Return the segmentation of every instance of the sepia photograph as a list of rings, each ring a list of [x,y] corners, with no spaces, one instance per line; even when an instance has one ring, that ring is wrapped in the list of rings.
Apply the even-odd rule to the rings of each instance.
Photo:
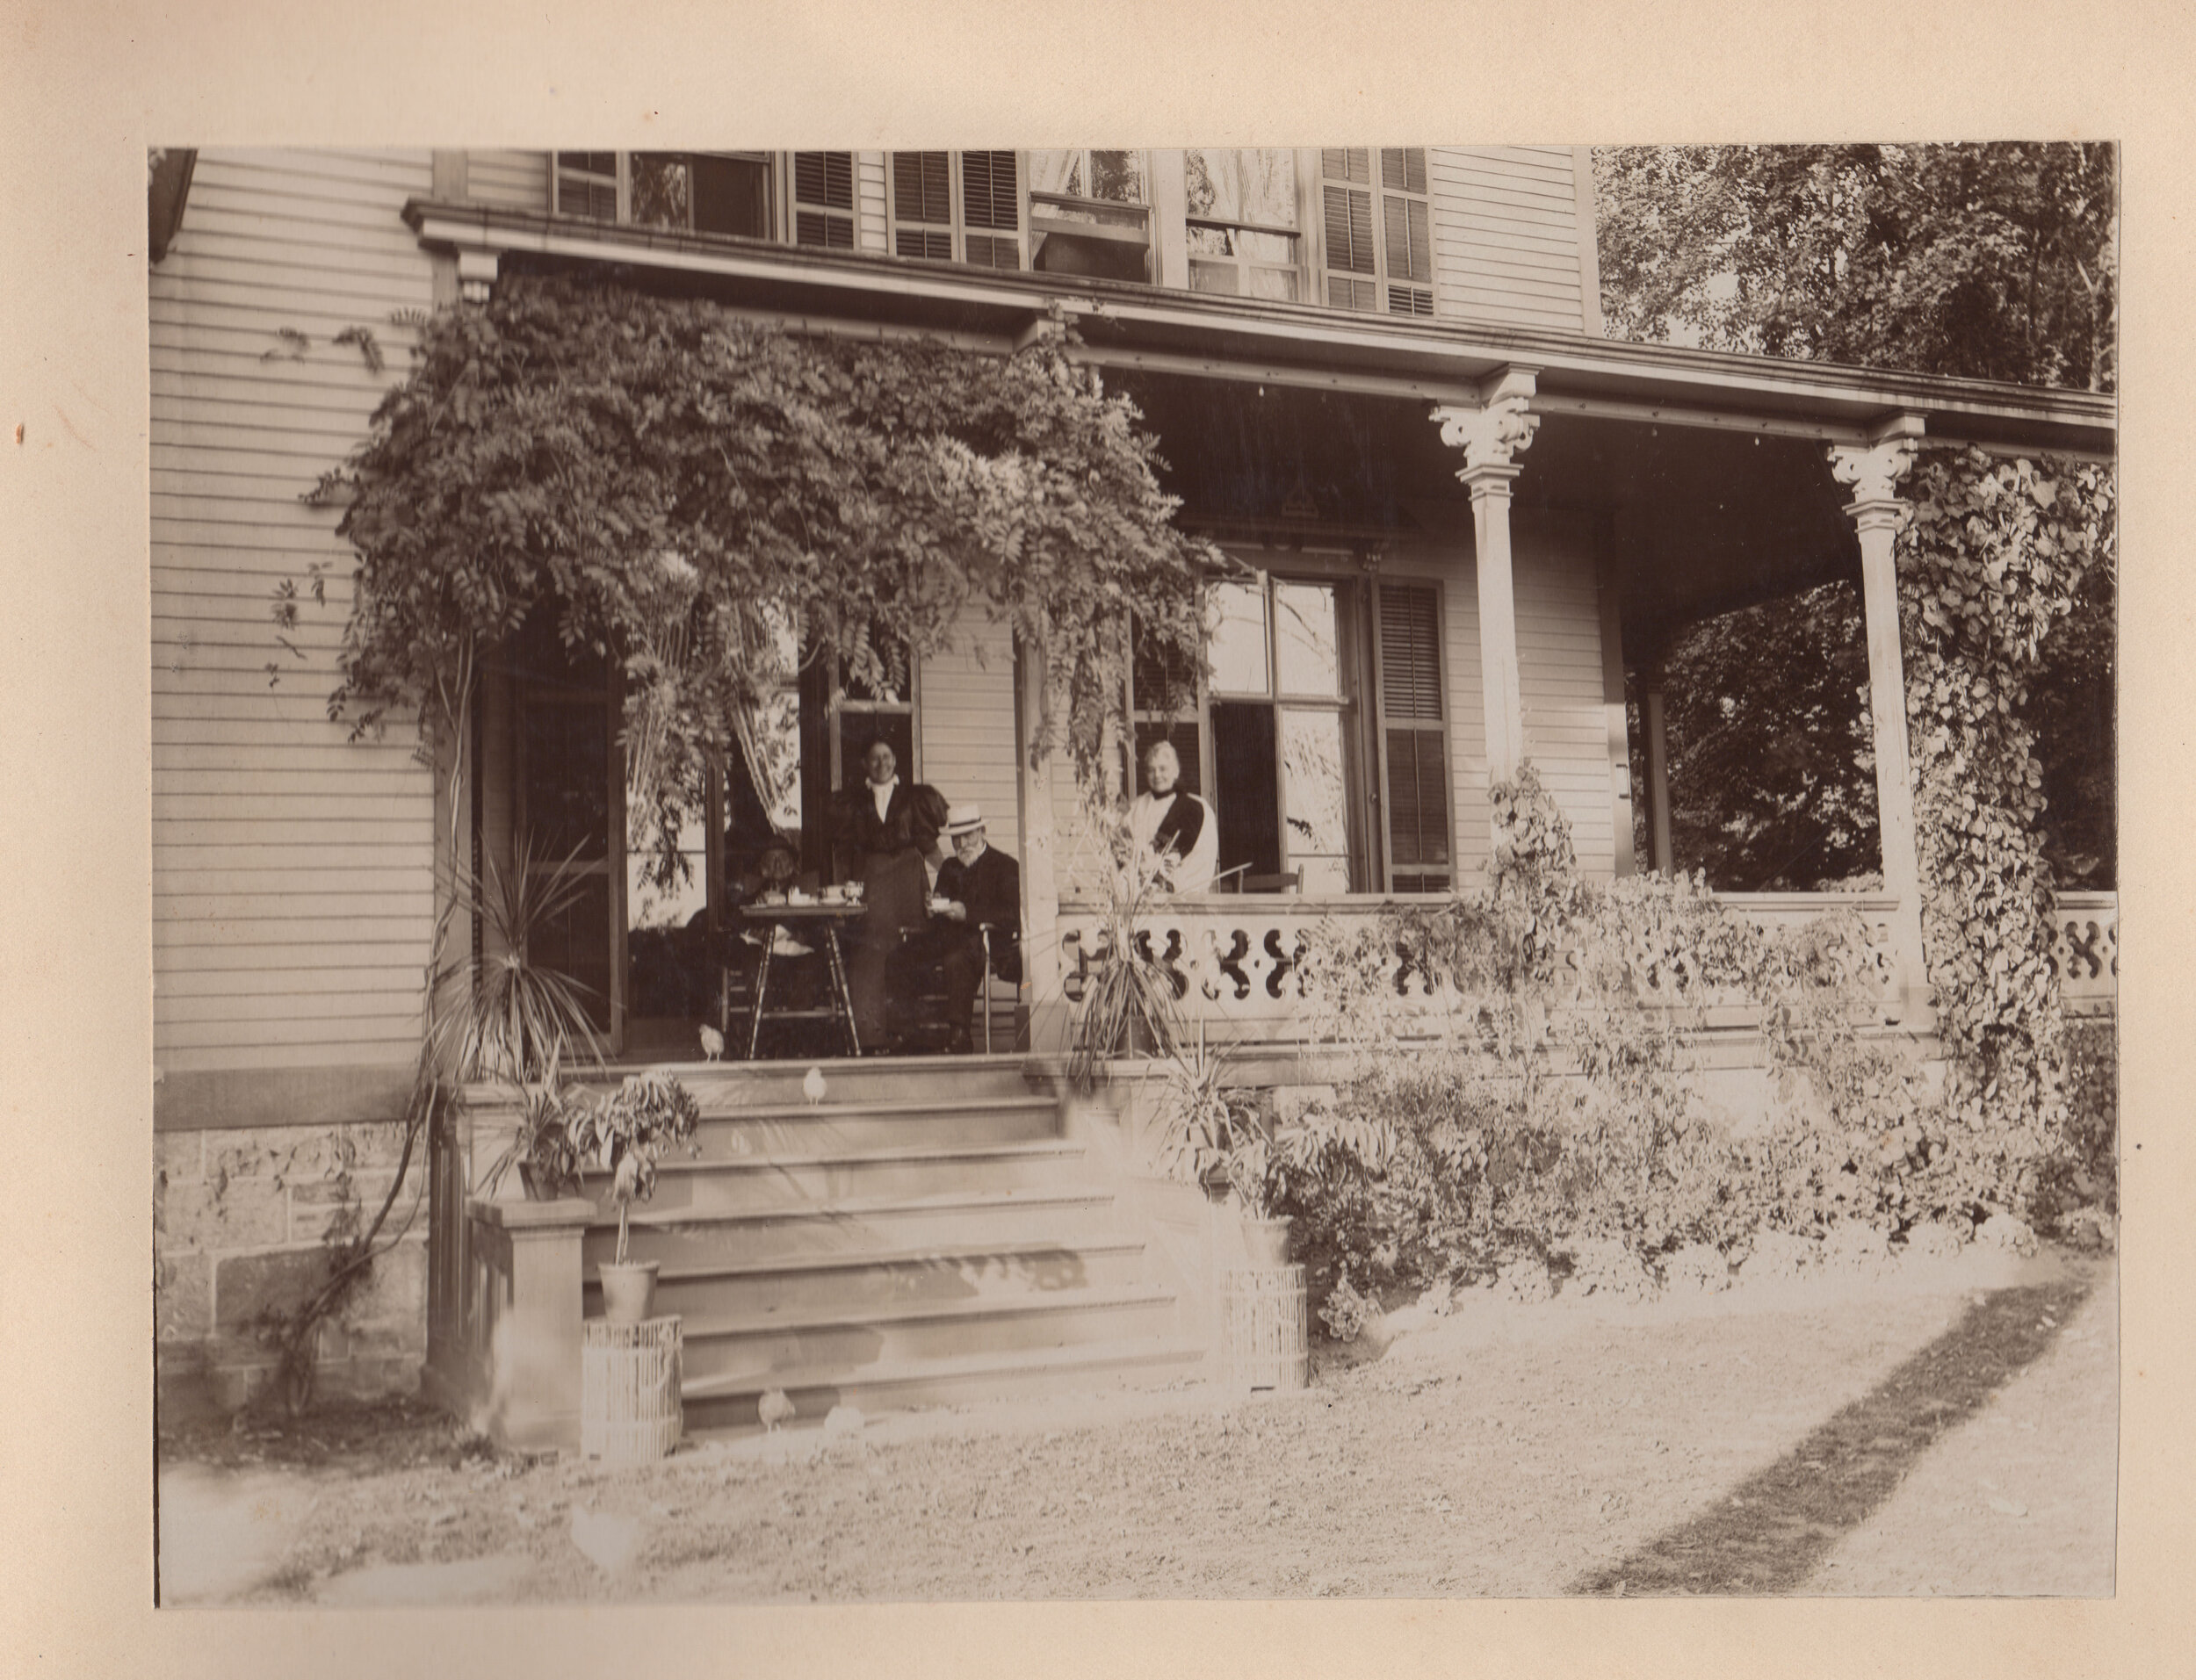
[[[145,159],[150,573],[154,1505],[162,1608],[1619,1597],[2111,1598],[2116,1589],[2120,1447],[2119,384],[2121,150],[2112,138],[1655,144],[1376,144],[1354,145],[826,150],[155,145]]]

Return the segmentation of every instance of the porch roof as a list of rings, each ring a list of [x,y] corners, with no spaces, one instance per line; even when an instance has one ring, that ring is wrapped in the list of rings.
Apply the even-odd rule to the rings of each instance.
[[[1436,401],[1474,400],[1482,383],[1510,366],[1536,371],[1536,412],[1824,442],[1857,442],[1894,415],[1920,415],[1932,439],[2109,456],[2116,447],[2117,405],[2113,395],[1614,341],[1573,333],[1453,319],[1408,320],[1083,277],[988,270],[892,256],[603,223],[498,207],[415,198],[403,213],[425,246],[551,268],[615,264],[653,285],[678,287],[809,330],[858,335],[924,333],[1004,352],[1058,310],[1076,321],[1089,362],[1152,374]]]

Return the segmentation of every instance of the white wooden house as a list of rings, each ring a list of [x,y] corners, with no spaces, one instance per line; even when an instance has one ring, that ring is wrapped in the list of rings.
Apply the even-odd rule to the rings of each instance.
[[[1056,310],[1159,436],[1182,516],[1256,571],[1217,597],[1212,676],[1195,685],[1143,663],[1121,717],[1125,739],[1168,735],[1219,817],[1223,869],[1293,889],[1176,899],[1155,931],[1214,1033],[1268,1047],[1282,1080],[1293,1034],[1288,970],[1308,921],[1471,883],[1488,853],[1487,784],[1529,758],[1569,815],[1584,868],[1604,876],[1668,862],[1666,818],[1650,775],[1651,857],[1636,858],[1623,679],[1687,622],[1838,576],[1860,579],[1869,626],[1885,886],[1860,901],[1888,951],[1885,1022],[1927,1032],[1890,548],[1912,439],[2110,455],[2113,398],[1615,342],[1600,335],[1591,168],[1580,148],[1342,147],[1246,152],[177,152],[155,173],[151,314],[156,1114],[163,1392],[237,1397],[268,1362],[250,1322],[314,1271],[322,1232],[387,1184],[417,1040],[440,845],[504,851],[522,823],[587,842],[597,880],[567,927],[564,962],[598,991],[615,1048],[628,1059],[690,1062],[706,996],[660,973],[667,929],[720,905],[728,846],[698,834],[692,903],[655,900],[627,869],[608,687],[515,651],[483,680],[476,779],[451,812],[406,739],[358,744],[324,714],[344,595],[278,644],[271,592],[319,560],[348,575],[332,513],[300,499],[356,443],[423,313],[480,299],[508,275],[608,266],[813,333],[934,335],[1002,355]],[[1196,1365],[1199,1216],[1117,1179],[1104,1211],[1015,1058],[964,1069],[848,1070],[842,1145],[799,1144],[817,1207],[858,1208],[879,1234],[843,1292],[759,1227],[704,1232],[706,1176],[671,1183],[653,1214],[690,1328],[690,1399],[735,1421],[762,1384],[905,1400]],[[1023,751],[1035,674],[998,628],[973,622],[899,694],[789,693],[778,720],[794,771],[759,797],[827,872],[818,815],[868,734],[896,739],[909,774],[992,813],[992,837],[1024,863],[1024,1030],[1039,1051],[1057,1042],[1092,949],[1073,856],[1074,788]],[[437,1203],[321,1349],[329,1378],[363,1389],[410,1381],[430,1350],[445,1393],[499,1390],[511,1431],[558,1436],[596,1223],[465,1207],[463,1160],[442,1167]],[[928,1258],[939,1277],[1020,1255],[1065,1309],[989,1319],[957,1284],[928,1309],[865,1308],[878,1277]],[[2069,973],[2108,993],[2114,921],[2109,895],[2070,905]],[[532,1364],[484,1365],[496,1315],[530,1325]],[[890,1111],[918,1143],[842,1143]],[[690,1076],[721,1098],[736,1071]]]

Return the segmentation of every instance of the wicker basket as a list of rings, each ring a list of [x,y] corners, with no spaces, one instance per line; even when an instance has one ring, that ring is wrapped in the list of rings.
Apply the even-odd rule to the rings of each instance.
[[[648,1463],[668,1454],[682,1436],[682,1331],[680,1317],[671,1315],[627,1325],[591,1318],[582,1325],[581,1448],[582,1454],[614,1466]]]
[[[1304,1268],[1300,1264],[1282,1266],[1226,1268],[1222,1274],[1221,1303],[1222,1335],[1231,1382],[1254,1389],[1297,1390],[1309,1386],[1308,1316]]]

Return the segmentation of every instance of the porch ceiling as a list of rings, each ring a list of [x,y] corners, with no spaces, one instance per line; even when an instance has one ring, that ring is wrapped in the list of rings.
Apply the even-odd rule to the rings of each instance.
[[[1544,416],[1512,493],[1517,508],[1572,510],[1591,516],[1619,573],[1628,660],[1651,660],[1676,629],[1696,620],[1858,573],[1858,544],[1820,442],[1558,415]],[[1123,373],[1109,382],[1135,400],[1160,443],[1167,488],[1183,498],[1186,518],[1220,534],[1240,533],[1279,544],[1337,539],[1377,544],[1423,537],[1468,544],[1472,523],[1469,497],[1455,476],[1461,458],[1441,443],[1424,400],[1216,381],[1183,374]]]

